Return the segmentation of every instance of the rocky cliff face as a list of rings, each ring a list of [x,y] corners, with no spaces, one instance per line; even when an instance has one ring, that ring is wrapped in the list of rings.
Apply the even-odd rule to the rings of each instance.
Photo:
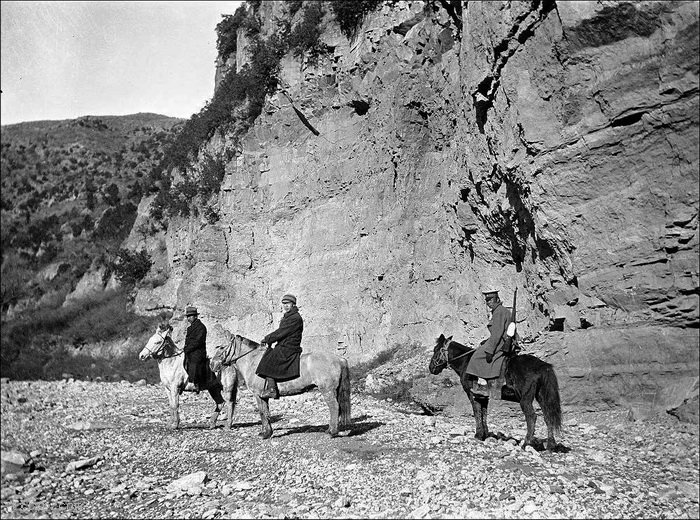
[[[326,15],[322,39],[332,50],[313,65],[289,55],[282,64],[282,90],[270,99],[228,168],[219,200],[221,219],[214,224],[196,219],[171,220],[167,233],[149,247],[163,250],[158,268],[170,277],[164,286],[138,292],[137,304],[142,312],[198,305],[204,321],[258,339],[278,325],[280,296],[295,292],[305,324],[305,350],[344,350],[351,364],[363,362],[396,345],[413,343],[426,365],[436,337],[443,332],[464,343],[476,343],[486,335],[487,312],[480,293],[487,286],[499,286],[507,306],[518,288],[518,326],[526,348],[555,364],[566,403],[641,401],[670,408],[698,395],[698,3],[686,2],[489,2],[451,3],[397,2],[370,13],[351,42]],[[284,2],[263,2],[260,18],[284,14]],[[224,66],[244,63],[245,42],[239,39],[238,55]],[[226,146],[225,134],[207,144],[212,148]],[[315,133],[299,117],[302,112]]]

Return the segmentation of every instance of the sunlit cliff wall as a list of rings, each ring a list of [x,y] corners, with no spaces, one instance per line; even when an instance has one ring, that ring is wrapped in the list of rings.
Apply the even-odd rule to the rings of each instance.
[[[322,38],[333,50],[314,65],[289,56],[282,63],[282,91],[270,98],[228,169],[219,199],[221,219],[213,225],[200,218],[171,220],[166,236],[150,249],[164,248],[159,265],[170,277],[163,287],[138,292],[137,305],[142,312],[198,305],[205,321],[258,340],[276,327],[281,315],[278,301],[285,292],[296,293],[305,325],[303,348],[334,351],[340,343],[352,365],[395,345],[415,342],[417,354],[430,350],[442,331],[465,343],[476,343],[486,335],[487,312],[480,291],[495,284],[509,307],[516,287],[518,326],[526,348],[554,364],[568,402],[613,402],[643,400],[673,407],[698,394],[698,3],[686,2],[463,2],[461,11],[446,11],[442,2],[399,2],[371,13],[350,42],[327,15]],[[283,2],[262,2],[262,18],[285,15]],[[245,63],[244,37],[228,67]],[[226,136],[218,136],[207,145],[213,149],[226,146]],[[313,134],[296,114],[293,104],[319,133]]]

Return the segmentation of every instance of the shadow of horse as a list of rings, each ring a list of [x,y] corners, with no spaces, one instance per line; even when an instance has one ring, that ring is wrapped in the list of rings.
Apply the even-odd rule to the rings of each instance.
[[[369,418],[368,416],[364,415],[354,419],[351,427],[346,428],[347,433],[344,437],[353,437],[365,434],[366,433],[386,424],[378,421],[372,421],[362,422]],[[304,426],[291,427],[285,432],[279,434],[279,437],[304,433],[323,433],[327,432],[327,426],[323,425],[302,425]]]
[[[548,449],[546,441],[533,436],[531,443],[528,444],[536,451],[548,451],[558,453],[568,453],[572,449],[558,442],[556,444]],[[523,440],[500,432],[495,433],[489,432],[486,438],[493,438],[499,441],[506,442],[513,441],[519,445],[523,442]]]

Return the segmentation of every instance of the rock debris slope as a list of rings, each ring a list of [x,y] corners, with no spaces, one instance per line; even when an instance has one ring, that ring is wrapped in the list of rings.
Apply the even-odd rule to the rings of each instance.
[[[1,409],[3,471],[0,512],[3,518],[567,518],[698,518],[698,430],[666,415],[655,421],[635,422],[618,412],[577,412],[565,409],[565,424],[557,454],[517,447],[525,432],[523,417],[515,404],[492,406],[491,425],[499,437],[482,442],[472,439],[472,417],[463,415],[425,416],[394,402],[354,393],[353,426],[333,440],[325,434],[328,410],[317,392],[272,403],[274,435],[270,441],[260,441],[258,416],[248,391],[241,392],[234,429],[206,429],[211,402],[202,395],[184,395],[182,430],[167,430],[167,400],[161,387],[143,384],[86,382],[68,380],[53,382],[2,382]],[[30,461],[23,467],[5,461]]]

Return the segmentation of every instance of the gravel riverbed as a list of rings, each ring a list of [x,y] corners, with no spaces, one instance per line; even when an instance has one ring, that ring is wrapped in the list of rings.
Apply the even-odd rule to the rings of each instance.
[[[564,409],[564,427],[557,439],[561,448],[553,453],[518,447],[525,432],[525,420],[517,404],[494,401],[490,413],[490,428],[497,436],[481,442],[474,439],[472,414],[427,416],[407,404],[356,393],[352,397],[352,426],[335,439],[327,436],[328,409],[317,391],[271,402],[274,433],[270,440],[259,439],[259,418],[252,395],[241,389],[232,430],[224,429],[224,413],[213,431],[206,424],[214,405],[207,394],[184,394],[181,405],[181,430],[168,430],[167,398],[162,388],[148,383],[65,381],[4,381],[1,391],[3,469],[0,512],[3,519],[20,518],[698,518],[698,426],[664,415],[641,421],[630,420],[626,410],[586,411]],[[547,433],[540,415],[536,434],[541,438]],[[9,460],[23,455],[26,459],[21,470]]]

